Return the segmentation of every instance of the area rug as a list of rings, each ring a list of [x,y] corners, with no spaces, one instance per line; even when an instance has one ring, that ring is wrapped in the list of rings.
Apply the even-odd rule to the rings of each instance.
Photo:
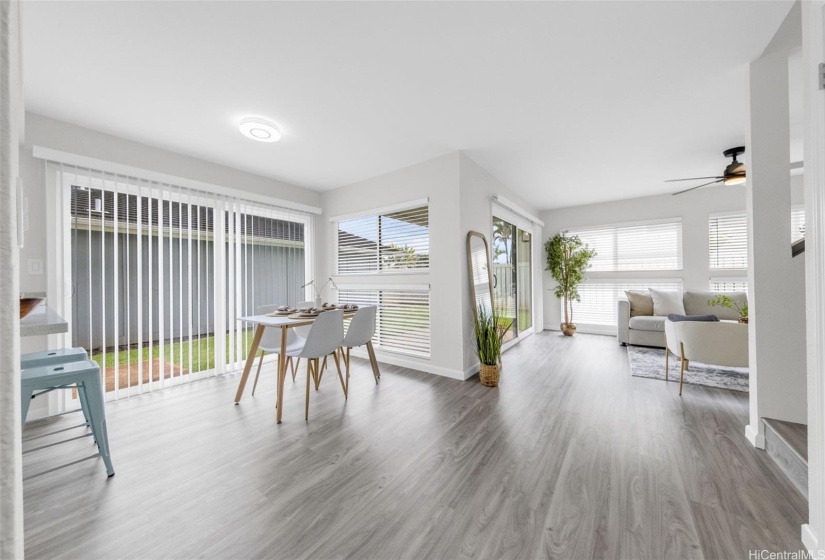
[[[733,368],[710,365],[692,361],[685,372],[684,381],[687,384],[701,385],[743,392],[749,392],[749,374],[747,368]],[[632,376],[664,380],[665,349],[653,348],[627,345],[627,350]],[[677,357],[671,354],[669,364],[669,381],[678,383],[679,379],[680,364]]]

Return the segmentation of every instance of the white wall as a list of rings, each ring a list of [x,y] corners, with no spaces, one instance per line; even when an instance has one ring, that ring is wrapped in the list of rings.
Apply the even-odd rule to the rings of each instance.
[[[464,380],[461,303],[464,293],[460,278],[467,259],[463,256],[463,242],[459,218],[459,152],[443,156],[325,193],[322,200],[324,215],[319,220],[318,232],[319,264],[317,277],[323,279],[333,275],[335,232],[329,221],[330,217],[351,214],[408,202],[423,198],[429,198],[430,270],[425,274],[405,273],[383,275],[380,281],[387,284],[430,284],[431,358],[427,359],[404,356],[376,349],[379,360]],[[346,275],[335,278],[338,284],[373,282],[368,276]],[[325,299],[335,295],[329,292],[324,294]]]
[[[325,278],[334,272],[334,233],[329,220],[331,216],[352,214],[424,198],[429,198],[430,242],[430,271],[425,274],[408,274],[387,275],[380,281],[388,283],[430,283],[431,333],[431,358],[427,360],[377,350],[379,360],[459,379],[466,379],[476,373],[478,362],[473,352],[470,290],[467,270],[466,235],[469,230],[481,231],[490,239],[492,227],[492,194],[502,194],[521,206],[526,211],[537,215],[536,210],[464,154],[455,152],[431,160],[325,193],[323,197],[324,216],[321,220],[319,248],[323,251],[318,277]],[[362,283],[366,277],[342,276],[335,278],[338,283]],[[540,262],[535,268],[534,293],[540,294]],[[536,242],[540,246],[541,232],[540,228],[536,232]],[[534,258],[540,258],[540,252],[534,243]],[[328,298],[334,294],[328,292],[323,295]]]
[[[477,231],[483,233],[490,244],[492,240],[492,220],[493,210],[492,197],[496,194],[502,195],[532,215],[537,217],[538,211],[462,152],[460,159],[460,187],[461,191],[460,210],[460,217],[462,244],[461,286],[464,291],[462,315],[466,342],[464,346],[464,371],[474,374],[477,370],[479,363],[474,351],[472,328],[474,302],[471,297],[468,268],[466,262],[466,236],[469,231]],[[542,237],[542,227],[538,224],[533,224],[532,258],[533,262],[533,304],[534,332],[543,330],[543,309],[541,281],[544,264]]]
[[[755,447],[764,447],[763,417],[807,424],[806,353],[804,267],[787,251],[787,238],[782,236],[790,229],[790,211],[792,204],[788,167],[790,144],[789,57],[801,44],[801,6],[796,2],[761,57],[750,63],[747,101],[749,118],[746,161],[748,172],[747,205],[749,228],[748,236],[750,325],[749,329],[750,403],[750,421],[745,431],[748,438]]]
[[[567,229],[590,226],[678,217],[682,217],[683,261],[683,270],[623,273],[626,278],[658,278],[675,277],[682,278],[684,289],[707,290],[710,276],[708,249],[708,215],[726,212],[745,212],[745,186],[715,186],[676,196],[670,195],[661,195],[544,211],[540,215],[545,224],[545,237],[549,238],[557,232]],[[550,291],[557,285],[546,270],[543,276],[544,295],[544,328],[558,330],[561,319],[560,303]],[[803,176],[793,176],[791,190],[793,205],[803,204]],[[605,275],[620,277],[621,273],[600,273]],[[597,278],[599,273],[588,273],[590,277]],[[786,236],[790,245],[790,225]]]

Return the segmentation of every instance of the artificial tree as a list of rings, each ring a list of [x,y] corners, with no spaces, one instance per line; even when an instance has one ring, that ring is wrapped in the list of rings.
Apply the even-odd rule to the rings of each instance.
[[[590,266],[590,260],[596,255],[596,251],[592,249],[576,235],[568,236],[563,232],[556,235],[545,243],[545,248],[547,255],[547,268],[558,284],[554,292],[556,297],[563,300],[564,312],[564,320],[561,324],[561,331],[568,336],[572,336],[576,329],[573,319],[572,303],[582,301],[577,288],[584,279],[584,274]]]

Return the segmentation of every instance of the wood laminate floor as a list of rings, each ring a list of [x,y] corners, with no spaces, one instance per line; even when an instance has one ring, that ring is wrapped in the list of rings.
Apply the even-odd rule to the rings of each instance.
[[[501,385],[498,389],[384,365],[380,386],[375,385],[367,362],[355,361],[349,399],[345,405],[337,377],[328,372],[311,401],[309,423],[303,420],[305,375],[286,383],[283,424],[275,424],[274,367],[264,376],[254,398],[247,393],[239,407],[232,404],[238,375],[216,378],[108,404],[107,410],[116,476],[108,480],[98,458],[25,481],[26,558],[357,558],[361,559],[422,558],[690,558],[747,559],[749,549],[801,550],[800,527],[806,520],[808,505],[764,452],[751,447],[744,437],[748,403],[746,394],[687,385],[680,399],[677,384],[631,377],[624,349],[611,337],[578,334],[571,339],[547,331],[528,338],[505,355]],[[31,475],[72,457],[91,453],[89,438],[24,455],[24,474]],[[78,423],[77,414],[28,423],[24,439]],[[26,440],[24,450],[50,440]]]

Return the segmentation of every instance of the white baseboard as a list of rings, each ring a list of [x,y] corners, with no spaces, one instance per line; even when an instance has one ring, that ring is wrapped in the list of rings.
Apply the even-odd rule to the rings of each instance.
[[[385,363],[433,374],[464,381],[470,377],[476,372],[473,368],[468,368],[471,372],[452,369],[434,365],[412,357],[408,357],[381,351],[376,347],[376,357],[379,363]],[[350,354],[356,357],[366,359],[370,359],[365,348],[353,348]]]
[[[765,439],[763,434],[759,434],[758,431],[754,430],[750,424],[746,426],[745,434],[748,441],[755,447],[759,449],[765,449]]]
[[[820,550],[817,537],[808,523],[801,526],[801,539],[806,549],[815,553]]]

